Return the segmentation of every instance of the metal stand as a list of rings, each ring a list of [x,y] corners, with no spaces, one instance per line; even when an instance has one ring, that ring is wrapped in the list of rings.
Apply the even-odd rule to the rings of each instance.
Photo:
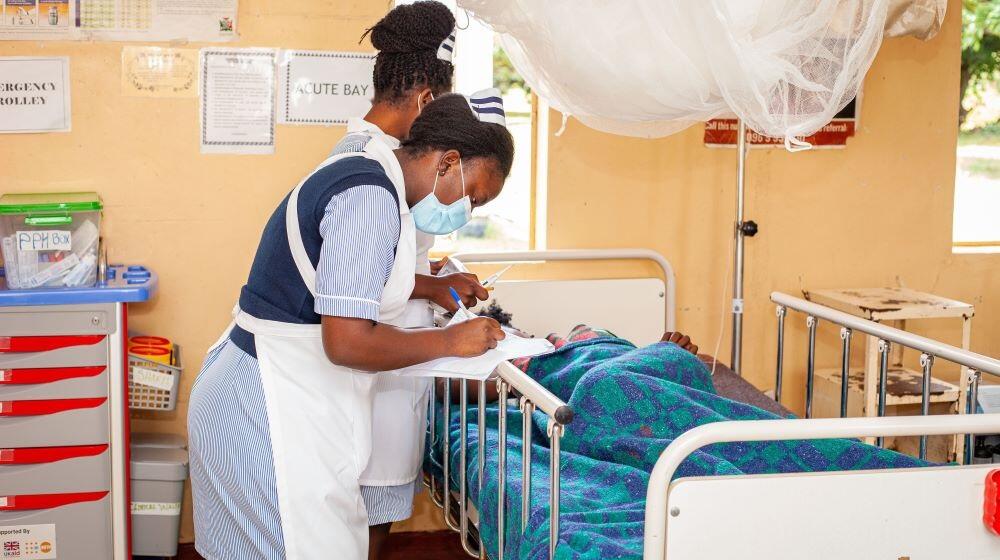
[[[732,330],[731,367],[734,372],[741,376],[742,348],[742,333],[744,300],[743,295],[744,273],[744,238],[755,236],[759,228],[754,221],[744,221],[745,173],[747,151],[746,126],[744,120],[739,120],[738,128],[737,149],[738,166],[737,171],[737,189],[735,235],[733,292],[732,305]]]

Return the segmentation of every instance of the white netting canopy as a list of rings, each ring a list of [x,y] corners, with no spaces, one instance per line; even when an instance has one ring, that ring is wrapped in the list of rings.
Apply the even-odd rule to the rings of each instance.
[[[458,4],[495,29],[511,61],[530,86],[554,108],[602,131],[650,138],[671,134],[703,120],[735,115],[760,134],[786,139],[786,147],[803,146],[796,138],[812,134],[829,122],[857,93],[881,43],[890,9],[899,0],[458,0]]]

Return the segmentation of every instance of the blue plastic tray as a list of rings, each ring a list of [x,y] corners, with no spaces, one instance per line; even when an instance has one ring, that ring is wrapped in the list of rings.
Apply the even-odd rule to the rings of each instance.
[[[157,275],[142,265],[112,265],[108,267],[107,278],[96,286],[75,288],[42,288],[30,290],[7,290],[5,277],[0,278],[0,307],[19,306],[56,305],[102,303],[127,303],[148,301],[155,292],[158,282]]]

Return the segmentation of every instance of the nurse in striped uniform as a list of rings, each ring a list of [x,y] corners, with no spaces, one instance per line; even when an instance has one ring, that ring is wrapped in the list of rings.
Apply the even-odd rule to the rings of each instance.
[[[372,446],[373,372],[391,370],[445,356],[478,356],[504,337],[494,320],[478,319],[443,329],[404,329],[396,326],[411,298],[445,302],[448,282],[417,282],[415,229],[439,234],[456,229],[467,221],[472,209],[497,197],[513,161],[513,142],[505,127],[481,118],[464,97],[448,93],[428,104],[413,124],[408,138],[394,151],[381,142],[367,142],[362,152],[344,153],[327,159],[283,200],[266,225],[231,327],[212,350],[192,390],[188,419],[197,550],[208,560],[366,558],[368,553],[368,513],[361,495],[361,475],[367,466]]]
[[[335,148],[332,155],[363,151],[369,142],[379,142],[391,149],[399,148],[399,139],[407,137],[414,119],[431,100],[451,90],[453,71],[452,58],[455,42],[455,20],[450,10],[438,1],[422,1],[396,7],[366,32],[378,52],[373,71],[374,96],[372,109],[363,117],[348,120],[348,133]],[[393,523],[407,519],[412,515],[414,496],[419,486],[430,378],[403,378],[389,374],[378,374],[374,386],[373,445],[370,460],[361,478],[361,493],[368,513],[369,533],[369,559],[377,560]],[[489,295],[473,274],[456,275],[446,279],[427,278],[431,272],[428,254],[434,243],[434,235],[417,230],[416,235],[416,282],[445,281],[454,286],[470,306]],[[410,300],[404,313],[396,323],[400,327],[427,327],[433,325],[433,314],[426,300]],[[456,306],[449,299],[438,303],[450,310]]]

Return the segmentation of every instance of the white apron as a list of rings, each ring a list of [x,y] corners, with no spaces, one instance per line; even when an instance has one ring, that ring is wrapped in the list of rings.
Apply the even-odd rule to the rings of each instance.
[[[409,483],[416,479],[421,469],[426,424],[427,402],[431,380],[426,378],[404,378],[396,375],[380,373],[376,375],[374,394],[372,447],[370,460],[360,479],[361,484],[367,486],[395,486]],[[401,316],[385,321],[402,328],[433,327],[433,313],[426,300],[410,300]],[[401,173],[385,134],[372,134],[372,139],[366,144],[365,152],[382,161],[390,176],[395,181],[394,173],[400,173],[399,182],[402,183]],[[416,231],[416,273],[430,274],[428,254],[435,236]]]
[[[235,323],[254,335],[266,404],[274,463],[276,487],[283,539],[288,560],[327,560],[333,556],[349,560],[365,560],[368,553],[368,519],[359,484],[360,474],[368,463],[372,440],[372,403],[375,375],[331,364],[322,346],[321,325],[301,325],[262,320],[237,310]],[[346,157],[367,157],[380,162],[395,185],[400,203],[401,229],[394,264],[381,298],[379,321],[395,320],[403,313],[413,289],[415,265],[415,229],[406,203],[402,182],[396,180],[383,158],[364,153],[347,153],[328,158],[315,171]],[[290,249],[299,273],[310,292],[315,296],[315,271],[304,248],[298,223],[297,198],[305,178],[290,195],[286,210],[286,226]]]
[[[373,415],[373,444],[370,461],[361,478],[361,484],[368,486],[396,486],[410,483],[417,478],[422,468],[429,393],[432,378],[402,377],[388,373],[380,373],[376,375]],[[402,316],[388,323],[405,328],[433,326],[433,312],[426,300],[409,300]],[[434,242],[434,236],[417,231],[416,236],[416,273],[430,275],[428,253]]]

